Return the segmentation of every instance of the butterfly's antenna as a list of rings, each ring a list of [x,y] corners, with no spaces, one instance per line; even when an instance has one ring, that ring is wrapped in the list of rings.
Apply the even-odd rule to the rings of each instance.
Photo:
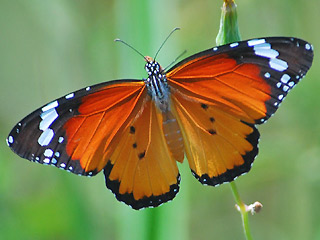
[[[146,57],[140,52],[136,49],[124,41],[120,39],[115,39],[114,41],[116,42],[120,42],[124,44],[133,50],[141,56],[147,61]]]
[[[184,50],[181,54],[172,61],[168,66],[163,69],[163,71],[165,71],[170,67],[180,58],[188,51],[186,50]]]
[[[163,42],[156,53],[154,59],[155,60],[158,54],[166,42],[175,31],[180,30],[180,29],[181,28],[177,27],[175,28],[171,31],[167,37]]]

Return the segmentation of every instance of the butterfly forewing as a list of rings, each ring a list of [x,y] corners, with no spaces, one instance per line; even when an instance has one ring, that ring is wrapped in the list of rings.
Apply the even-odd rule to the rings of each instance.
[[[261,123],[268,119],[276,110],[289,91],[293,88],[306,73],[311,66],[313,58],[312,46],[308,43],[300,39],[281,37],[273,37],[269,38],[254,39],[213,48],[189,57],[169,70],[167,74],[168,81],[172,84],[174,89],[176,85],[187,90],[189,94],[193,94],[207,99],[214,104],[218,104],[226,111],[230,112],[248,123]]]
[[[144,85],[142,81],[123,80],[121,81],[104,83],[89,87],[83,89],[67,95],[52,102],[33,112],[17,124],[10,133],[7,142],[11,149],[21,157],[43,164],[53,165],[62,169],[81,175],[94,175],[102,169],[106,164],[107,158],[112,152],[112,148],[126,126],[126,122],[129,118],[131,114],[140,111],[139,104],[143,101],[142,97],[144,90]]]

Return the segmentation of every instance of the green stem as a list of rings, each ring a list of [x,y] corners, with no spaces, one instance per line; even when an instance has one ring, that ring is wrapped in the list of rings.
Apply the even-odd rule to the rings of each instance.
[[[239,207],[239,211],[241,215],[244,232],[247,240],[252,240],[252,236],[250,230],[248,218],[248,213],[246,209],[246,205],[243,203],[241,199],[235,183],[234,181],[229,183],[236,202]]]
[[[159,235],[157,231],[158,230],[159,222],[161,221],[159,213],[161,213],[161,209],[157,208],[153,209],[148,209],[144,210],[147,212],[146,218],[147,220],[146,225],[147,223],[146,232],[146,239],[150,239],[157,240],[159,239],[158,236]]]
[[[217,45],[221,45],[233,42],[240,41],[241,39],[237,18],[236,4],[234,0],[224,0],[221,17],[219,32],[217,36],[216,41]],[[233,180],[230,184],[235,200],[239,208],[240,213],[242,218],[243,227],[245,235],[247,240],[252,240],[252,237],[250,231],[248,217],[248,212],[245,205],[242,201],[238,192],[235,182]]]

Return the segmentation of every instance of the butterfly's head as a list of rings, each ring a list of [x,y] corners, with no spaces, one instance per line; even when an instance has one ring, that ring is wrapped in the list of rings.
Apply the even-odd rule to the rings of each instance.
[[[152,58],[148,56],[145,57],[146,62],[147,62],[145,66],[145,70],[146,70],[149,76],[156,75],[157,77],[160,73],[160,76],[163,70],[159,63],[157,62]]]

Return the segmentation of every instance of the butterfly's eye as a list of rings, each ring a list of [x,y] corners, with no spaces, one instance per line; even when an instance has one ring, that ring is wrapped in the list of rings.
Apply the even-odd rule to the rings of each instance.
[[[159,74],[161,70],[161,65],[160,67],[159,63],[155,62],[153,69],[154,74],[157,75]]]
[[[147,63],[145,66],[145,70],[146,70],[148,75],[152,75],[153,71],[153,68],[151,63]]]

